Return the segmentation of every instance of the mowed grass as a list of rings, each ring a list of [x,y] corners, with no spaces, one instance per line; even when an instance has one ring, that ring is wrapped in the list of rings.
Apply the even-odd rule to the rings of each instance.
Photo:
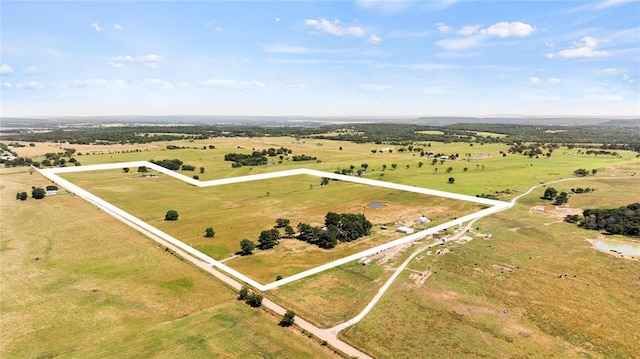
[[[277,248],[230,260],[226,264],[259,281],[272,282],[279,275],[285,277],[330,261],[364,250],[400,237],[394,230],[397,223],[412,223],[413,219],[425,215],[433,221],[428,225],[436,225],[481,209],[478,204],[462,201],[340,181],[331,181],[327,186],[320,186],[320,178],[302,175],[204,188],[197,188],[162,174],[156,178],[140,178],[138,173],[125,173],[119,170],[61,174],[66,179],[216,259],[223,259],[238,252],[241,239],[248,238],[256,242],[261,231],[273,228],[277,218],[288,218],[294,227],[300,222],[322,225],[327,212],[346,213],[363,213],[377,226],[371,236],[351,243],[342,243],[329,251],[295,240],[284,240]],[[176,209],[180,215],[179,221],[164,221],[164,215],[168,209]],[[210,226],[216,231],[215,238],[204,238],[204,229]],[[367,208],[373,202],[383,203],[379,208]],[[381,230],[380,225],[389,225],[391,229]]]
[[[2,215],[0,251],[0,274],[2,281],[0,300],[0,356],[4,358],[47,357],[204,357],[278,357],[301,358],[331,357],[332,353],[315,343],[277,325],[277,319],[259,310],[255,310],[235,300],[235,292],[205,273],[158,247],[155,243],[76,196],[63,194],[39,200],[16,201],[15,194],[19,191],[30,191],[31,186],[46,186],[49,181],[25,168],[0,170],[0,208]]]
[[[480,234],[491,233],[491,239],[477,238],[465,245],[451,247],[454,251],[442,256],[433,255],[416,258],[408,268],[420,271],[430,268],[434,272],[421,286],[417,286],[407,272],[403,273],[382,300],[364,320],[342,333],[345,339],[377,357],[394,358],[434,357],[447,358],[508,357],[569,357],[624,358],[637,357],[640,347],[637,329],[640,325],[640,261],[624,259],[594,250],[585,239],[595,237],[600,233],[585,230],[546,214],[530,212],[531,206],[548,204],[540,198],[545,188],[538,188],[512,209],[477,222]],[[597,189],[595,193],[572,196],[568,205],[615,207],[640,200],[639,179],[592,179],[569,181],[549,185],[559,189],[589,186]],[[496,266],[509,266],[511,271]]]

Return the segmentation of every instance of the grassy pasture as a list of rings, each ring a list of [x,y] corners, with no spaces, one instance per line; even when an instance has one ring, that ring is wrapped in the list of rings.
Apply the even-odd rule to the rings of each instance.
[[[49,181],[25,168],[0,169],[0,212],[3,220],[0,229],[0,275],[2,282],[0,297],[0,358],[50,357],[230,357],[277,357],[302,358],[332,357],[331,352],[292,331],[277,327],[277,319],[236,301],[234,292],[205,273],[166,252],[140,234],[76,196],[63,194],[39,200],[16,201],[15,194],[19,191],[30,191],[31,186],[46,186]]]
[[[533,184],[573,176],[573,171],[578,168],[599,169],[599,176],[608,176],[606,168],[637,163],[636,152],[618,151],[620,158],[609,156],[591,156],[576,153],[578,149],[558,148],[550,158],[531,158],[520,155],[508,155],[503,158],[499,151],[507,152],[509,147],[504,144],[494,144],[442,143],[434,142],[413,144],[435,153],[459,154],[461,158],[432,166],[430,158],[422,158],[415,152],[400,153],[397,146],[369,144],[358,144],[349,142],[309,139],[296,139],[289,137],[262,137],[258,138],[216,138],[207,140],[162,142],[140,145],[116,145],[104,146],[37,143],[35,147],[26,147],[15,149],[20,154],[36,156],[34,160],[41,160],[37,153],[55,152],[55,148],[75,148],[81,153],[105,152],[101,154],[75,156],[83,165],[92,164],[154,159],[177,158],[197,168],[204,167],[206,173],[190,172],[180,172],[190,176],[196,174],[203,180],[223,178],[303,167],[331,172],[354,165],[357,170],[363,162],[369,164],[368,173],[364,176],[368,178],[419,186],[472,195],[484,193],[493,194],[497,191],[513,190],[514,194],[502,197],[507,199],[525,191]],[[259,150],[282,146],[293,149],[294,154],[304,154],[317,157],[321,162],[313,161],[297,162],[284,160],[281,164],[270,166],[231,168],[231,164],[223,160],[224,155],[231,152],[250,153],[254,148]],[[393,153],[372,153],[373,148],[377,150],[383,147],[392,147]],[[187,149],[167,150],[167,144],[191,147]],[[487,158],[474,158],[466,154],[484,154]],[[447,183],[449,177],[455,177],[455,184],[451,185]],[[216,149],[201,149],[214,144]],[[397,170],[390,169],[393,163],[397,164]],[[382,171],[383,164],[387,164],[387,171]],[[446,173],[447,167],[452,167],[451,173]],[[424,162],[420,169],[419,162]]]
[[[371,236],[351,243],[344,243],[331,250],[326,250],[295,240],[284,240],[277,248],[230,260],[226,264],[259,281],[266,282],[274,281],[277,275],[288,276],[330,261],[364,250],[400,237],[394,230],[396,222],[412,223],[412,220],[423,215],[431,219],[430,227],[481,209],[478,204],[419,194],[352,183],[344,181],[332,181],[326,186],[320,186],[320,179],[312,176],[296,176],[204,188],[197,188],[165,175],[155,178],[140,178],[138,173],[125,173],[119,170],[62,174],[62,176],[85,189],[216,259],[223,259],[238,251],[240,239],[249,238],[256,242],[259,232],[274,227],[276,218],[289,218],[294,227],[299,221],[321,226],[326,212],[349,213],[364,213],[373,224],[378,226]],[[182,217],[176,222],[164,221],[164,215],[168,209],[176,209]],[[216,238],[204,238],[204,229],[211,226],[216,230]],[[367,208],[373,202],[383,203],[383,207]],[[390,225],[388,230],[380,230],[379,225]]]
[[[640,325],[640,261],[623,259],[593,250],[585,239],[597,236],[598,232],[583,230],[547,214],[529,212],[532,206],[547,204],[540,198],[545,188],[539,188],[512,209],[478,221],[480,232],[493,234],[490,239],[477,238],[464,246],[452,246],[453,252],[442,255],[418,256],[408,267],[421,272],[431,266],[433,273],[422,285],[416,286],[405,272],[369,315],[361,322],[345,331],[344,336],[349,342],[369,350],[375,356],[394,358],[433,357],[570,357],[623,358],[635,357],[640,350],[637,329]],[[640,200],[639,179],[600,179],[596,177],[550,185],[561,190],[577,186],[597,188],[595,193],[571,196],[568,206],[592,207],[596,203],[610,208]],[[496,266],[509,266],[510,271]]]

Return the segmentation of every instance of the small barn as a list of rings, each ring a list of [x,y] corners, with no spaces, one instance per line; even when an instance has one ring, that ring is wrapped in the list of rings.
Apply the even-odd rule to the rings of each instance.
[[[406,234],[410,234],[414,233],[414,230],[412,228],[408,227],[398,227],[396,230],[396,232]]]

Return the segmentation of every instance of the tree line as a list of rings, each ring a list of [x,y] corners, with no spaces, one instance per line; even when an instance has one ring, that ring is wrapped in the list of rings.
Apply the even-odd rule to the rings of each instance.
[[[566,216],[565,221],[572,223],[576,223],[581,227],[592,230],[603,230],[611,234],[618,234],[636,237],[640,236],[640,203],[632,203],[632,204],[614,209],[590,209],[584,210],[581,218],[577,215]]]

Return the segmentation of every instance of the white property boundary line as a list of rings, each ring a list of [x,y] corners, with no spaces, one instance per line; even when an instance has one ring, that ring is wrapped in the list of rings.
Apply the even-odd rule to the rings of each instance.
[[[386,182],[308,169],[297,169],[261,174],[205,181],[199,181],[192,178],[146,161],[129,162],[43,169],[35,168],[42,175],[93,204],[108,210],[118,218],[148,231],[199,259],[226,273],[231,275],[261,291],[266,291],[358,259],[398,245],[424,238],[426,236],[447,228],[510,208],[515,204],[506,202],[405,185]],[[268,284],[262,284],[216,260],[162,231],[57,175],[61,173],[66,173],[115,169],[141,166],[146,167],[188,183],[197,187],[206,187],[283,177],[299,175],[308,175],[328,178],[379,187],[473,202],[491,206],[491,207],[413,234],[296,274]]]

